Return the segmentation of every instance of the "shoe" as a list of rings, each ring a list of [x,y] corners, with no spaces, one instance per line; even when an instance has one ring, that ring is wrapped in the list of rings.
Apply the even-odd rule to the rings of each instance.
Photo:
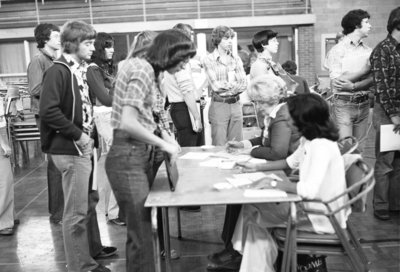
[[[105,258],[115,255],[117,252],[117,248],[115,247],[109,247],[103,246],[103,248],[94,258],[94,259]]]
[[[6,236],[13,235],[14,233],[14,229],[12,228],[5,228],[0,230],[0,235]]]
[[[171,248],[170,255],[171,260],[175,260],[180,258],[180,256],[179,254],[176,250],[172,249]],[[162,250],[160,254],[163,259],[167,258],[166,257],[165,250]]]
[[[183,211],[190,212],[200,212],[201,209],[200,206],[185,206],[178,208]]]
[[[99,265],[99,266],[94,269],[89,271],[90,272],[111,272],[111,270],[104,266],[100,264]]]
[[[375,210],[374,213],[374,215],[377,219],[382,220],[389,220],[390,218],[390,216],[389,211],[385,210]]]
[[[14,225],[19,225],[20,224],[20,220],[19,219],[15,219],[14,221]]]
[[[231,270],[238,271],[240,268],[241,261],[242,259],[242,255],[237,252],[238,251],[225,249],[221,251],[208,256],[209,261],[210,261],[207,266],[207,270],[212,271],[218,271]]]
[[[116,219],[110,219],[106,222],[108,223],[113,224],[120,226],[126,226],[126,223],[119,218],[114,218]]]

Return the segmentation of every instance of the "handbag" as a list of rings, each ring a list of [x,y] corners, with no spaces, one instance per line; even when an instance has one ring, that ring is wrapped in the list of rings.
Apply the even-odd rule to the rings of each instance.
[[[297,257],[297,272],[326,272],[328,271],[326,261],[326,256],[323,255],[319,256],[314,255],[298,254]]]
[[[285,71],[279,63],[272,63],[271,60],[267,60],[267,63],[275,75],[280,77],[285,83],[287,88],[287,96],[290,96],[295,94],[295,91],[299,84]]]

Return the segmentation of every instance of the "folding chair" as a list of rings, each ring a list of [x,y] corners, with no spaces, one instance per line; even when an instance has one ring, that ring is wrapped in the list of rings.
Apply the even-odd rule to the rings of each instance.
[[[350,259],[350,263],[354,271],[368,271],[368,261],[362,249],[360,244],[355,235],[351,225],[347,224],[346,230],[341,228],[335,216],[335,214],[344,209],[351,206],[354,210],[361,211],[365,211],[365,203],[367,194],[374,187],[375,181],[373,177],[373,169],[368,166],[362,159],[357,159],[346,172],[347,189],[342,193],[327,201],[315,200],[304,200],[304,201],[323,204],[326,208],[325,211],[319,210],[313,210],[305,209],[306,213],[310,214],[325,215],[331,223],[335,231],[335,234],[318,234],[310,232],[298,231],[296,241],[289,241],[289,257],[293,254],[299,253],[311,255],[345,255]],[[280,250],[284,250],[286,231],[292,227],[288,224],[288,229],[276,228],[273,233]],[[349,200],[342,206],[333,210],[331,207],[331,203],[345,195],[349,195]],[[286,263],[282,263],[283,267],[290,267],[290,263],[286,259]],[[296,265],[294,262],[292,266]]]

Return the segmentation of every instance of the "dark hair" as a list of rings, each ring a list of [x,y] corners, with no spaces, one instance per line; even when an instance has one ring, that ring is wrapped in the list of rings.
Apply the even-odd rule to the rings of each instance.
[[[336,142],[339,138],[338,129],[330,117],[329,107],[325,100],[316,94],[298,94],[298,95],[287,98],[287,103],[290,115],[299,131],[307,140],[312,140],[316,138],[325,138]]]
[[[366,11],[359,9],[355,10],[350,11],[342,18],[341,25],[343,29],[343,34],[346,35],[352,33],[357,27],[361,27],[361,23],[363,19],[368,18],[369,20],[370,16],[369,13]]]
[[[187,35],[178,30],[171,29],[162,32],[156,36],[148,49],[145,57],[153,67],[157,76],[160,71],[164,71],[177,65],[188,58],[192,58],[196,53],[195,47],[193,43]]]
[[[253,35],[252,43],[257,52],[263,52],[264,50],[263,46],[268,45],[269,40],[273,38],[277,37],[278,33],[268,29],[266,30],[260,31]]]
[[[400,7],[395,8],[397,9],[392,10],[389,16],[388,22],[387,25],[387,29],[389,34],[391,34],[394,29],[396,29],[400,31]]]
[[[94,39],[96,38],[96,32],[92,26],[82,21],[68,21],[63,25],[61,33],[61,44],[63,48],[65,53],[76,53],[78,49],[80,43],[85,40]]]
[[[224,37],[231,38],[235,37],[234,36],[234,32],[233,29],[227,26],[223,26],[221,25],[216,27],[212,30],[211,37],[212,44],[213,44],[216,49]]]
[[[55,31],[60,32],[60,31],[59,27],[53,24],[46,23],[43,23],[39,24],[35,27],[34,32],[35,39],[37,43],[37,48],[44,48],[46,42],[50,40],[50,36],[52,31]]]
[[[106,58],[105,49],[108,48],[114,47],[114,40],[112,36],[107,33],[103,32],[99,32],[94,43],[95,50],[92,55],[91,60],[95,63],[100,67],[108,72],[108,73],[113,74],[113,61],[112,59],[110,60]]]
[[[282,64],[282,68],[288,73],[294,75],[296,74],[297,70],[297,66],[295,62],[291,60],[288,60]]]
[[[182,23],[180,23],[176,24],[173,28],[174,29],[180,30],[181,31],[187,35],[190,37],[188,38],[190,38],[192,34],[193,28],[191,25]]]
[[[128,59],[131,58],[138,57],[140,58],[145,56],[147,50],[150,46],[154,39],[158,34],[157,32],[153,31],[142,31],[135,35],[135,36],[128,53],[126,58]]]

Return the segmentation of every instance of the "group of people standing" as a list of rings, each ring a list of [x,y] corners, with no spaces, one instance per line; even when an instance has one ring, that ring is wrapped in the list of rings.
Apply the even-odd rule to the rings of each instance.
[[[344,38],[329,52],[326,63],[330,73],[334,94],[332,110],[320,96],[309,93],[305,84],[303,90],[288,98],[288,86],[282,78],[282,67],[271,59],[278,49],[277,33],[271,30],[262,30],[254,35],[252,43],[259,55],[250,68],[250,82],[248,82],[241,58],[232,54],[233,30],[227,26],[219,26],[213,29],[211,35],[213,51],[202,59],[197,56],[193,38],[193,30],[189,25],[179,24],[172,29],[160,32],[144,31],[136,35],[127,58],[121,62],[117,74],[112,61],[114,50],[114,40],[109,34],[96,32],[92,25],[79,21],[69,21],[60,29],[52,24],[39,24],[34,31],[40,53],[32,61],[28,68],[28,77],[32,106],[41,135],[42,150],[47,154],[50,222],[62,225],[68,271],[111,271],[95,260],[116,254],[117,248],[102,245],[97,221],[96,206],[99,200],[98,185],[93,177],[100,154],[96,155],[93,148],[103,146],[106,156],[104,166],[108,179],[104,198],[111,202],[107,217],[110,223],[127,226],[126,257],[126,271],[154,271],[154,250],[151,238],[150,210],[143,206],[159,167],[166,156],[175,161],[182,147],[203,145],[201,112],[204,105],[200,100],[203,89],[208,85],[210,98],[209,117],[213,145],[226,145],[228,149],[249,148],[252,157],[265,159],[267,163],[260,165],[244,163],[243,168],[253,170],[300,169],[298,183],[282,182],[269,186],[312,199],[316,198],[327,199],[346,189],[343,159],[336,141],[341,137],[353,135],[360,139],[366,134],[369,108],[369,87],[375,86],[374,122],[377,130],[377,161],[375,167],[377,183],[374,195],[375,217],[385,220],[389,218],[387,199],[389,182],[399,167],[399,152],[379,152],[379,124],[394,124],[396,133],[400,131],[400,6],[391,12],[387,25],[388,35],[373,51],[362,42],[370,30],[369,14],[362,10],[352,10],[342,20]],[[288,205],[282,204],[227,205],[222,236],[225,249],[209,256],[208,270],[237,269],[241,271],[274,271],[277,249],[268,228],[285,225]],[[242,139],[243,119],[240,94],[246,90],[256,109],[263,129],[261,136],[248,140]],[[310,218],[304,215],[302,229],[309,231],[333,233],[332,225],[323,218]],[[339,223],[344,229],[350,210],[345,208],[339,215]],[[167,97],[171,116],[176,132],[176,140],[171,129],[165,107]],[[205,78],[194,83],[195,72],[204,69]],[[0,132],[2,152],[7,156],[10,152]],[[335,205],[339,206],[347,199],[338,199]],[[62,54],[57,58],[56,52],[61,48]]]

